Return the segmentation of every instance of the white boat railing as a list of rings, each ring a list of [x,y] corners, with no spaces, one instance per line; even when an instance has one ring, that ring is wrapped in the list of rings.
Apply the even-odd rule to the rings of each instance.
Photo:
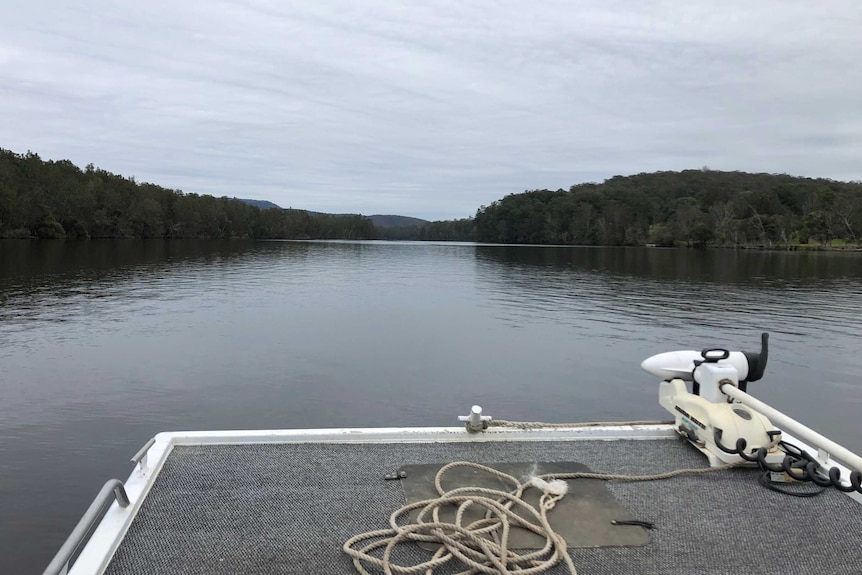
[[[123,482],[117,479],[111,479],[102,488],[61,548],[43,573],[43,575],[65,575],[68,571],[72,559],[86,541],[99,522],[107,506],[115,501],[122,507],[128,507],[130,503]]]

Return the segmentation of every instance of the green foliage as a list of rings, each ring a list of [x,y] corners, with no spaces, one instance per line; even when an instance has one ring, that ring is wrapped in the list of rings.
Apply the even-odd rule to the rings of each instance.
[[[420,226],[430,222],[418,218],[396,215],[373,214],[373,215],[368,216],[377,228],[404,227]]]
[[[862,182],[851,183],[779,175],[705,170],[614,176],[601,184],[590,183],[573,186],[567,191],[535,190],[509,196],[479,209],[474,220],[476,241],[502,243],[606,245],[655,245],[782,247],[813,241],[826,245],[838,238],[855,245],[862,230]]]
[[[370,220],[361,216],[311,215],[300,210],[262,209],[240,200],[184,193],[113,174],[88,165],[83,172],[69,161],[43,161],[36,153],[18,154],[0,148],[0,238],[84,239],[89,238],[268,238],[291,239],[373,239],[378,234]]]
[[[31,232],[33,236],[43,239],[65,239],[66,233],[62,225],[49,213],[45,213],[31,228]]]
[[[512,194],[479,209],[473,219],[430,222],[412,226],[376,229],[371,220],[360,215],[329,215],[289,209],[261,209],[242,200],[185,193],[119,176],[88,165],[83,171],[68,161],[43,161],[36,153],[18,154],[0,149],[0,238],[190,238],[385,239],[538,244],[704,246],[786,247],[813,242],[822,245],[858,245],[862,227],[862,182],[851,183],[769,174],[692,170],[612,177],[604,182],[574,185],[568,190],[536,190]]]
[[[420,225],[402,227],[382,228],[377,230],[381,239],[394,240],[439,241],[474,241],[475,233],[473,219],[459,219],[453,220],[428,222]]]

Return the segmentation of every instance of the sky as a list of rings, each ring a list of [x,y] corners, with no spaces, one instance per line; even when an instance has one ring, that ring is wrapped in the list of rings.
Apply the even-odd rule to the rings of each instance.
[[[408,2],[313,0],[148,0],[144,2],[37,0],[6,2],[0,20],[0,148],[36,152],[44,159],[66,159],[186,192],[268,200],[283,206],[335,213],[398,214],[431,219],[461,218],[506,195],[530,189],[559,189],[620,174],[699,168],[779,173],[862,181],[862,10],[857,0],[812,2],[808,0],[543,1],[475,0]]]

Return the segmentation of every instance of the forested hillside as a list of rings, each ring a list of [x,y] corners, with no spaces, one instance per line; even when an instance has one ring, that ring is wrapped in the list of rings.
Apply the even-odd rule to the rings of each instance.
[[[89,165],[83,171],[68,161],[43,161],[36,153],[19,154],[0,149],[0,238],[201,238],[364,239],[376,237],[376,231],[370,220],[361,216],[345,216],[311,215],[301,210],[260,209],[241,200],[185,193],[113,174]]]
[[[798,244],[842,244],[858,246],[862,235],[862,182],[845,182],[780,175],[714,171],[707,169],[613,177],[602,183],[578,184],[565,191],[536,190],[507,196],[479,209],[474,218],[429,222],[417,226],[375,228],[369,217],[323,214],[300,210],[262,209],[243,200],[185,193],[119,176],[88,165],[83,171],[68,161],[44,161],[37,155],[0,150],[0,238],[122,238],[178,238],[395,239],[540,244],[608,245],[676,245],[734,247],[788,247]],[[399,218],[399,224],[422,220]]]
[[[377,228],[393,228],[417,226],[428,223],[428,221],[419,218],[397,215],[385,214],[375,214],[368,216]]]
[[[839,239],[857,245],[862,231],[862,182],[847,183],[824,179],[812,179],[780,175],[717,171],[703,169],[612,177],[601,184],[582,184],[573,186],[567,191],[540,190],[510,195],[478,210],[475,219],[475,240],[483,242],[600,245],[675,245],[754,246],[773,247],[814,242],[824,244]]]
[[[274,203],[266,200],[262,200],[242,198],[233,198],[241,201],[249,205],[257,207],[263,209],[282,209],[281,207]]]
[[[436,241],[475,241],[475,227],[473,218],[464,218],[466,219],[436,221],[428,222],[420,225],[404,227],[378,228],[378,234],[381,239],[392,240]]]

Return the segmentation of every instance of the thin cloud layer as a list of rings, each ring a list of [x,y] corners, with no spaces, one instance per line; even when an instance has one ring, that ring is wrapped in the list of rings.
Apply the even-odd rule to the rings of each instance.
[[[470,216],[481,205],[523,189],[566,187],[619,174],[702,167],[773,172],[862,180],[862,76],[857,59],[862,50],[862,14],[856,2],[543,2],[536,6],[514,1],[436,2],[410,5],[376,1],[291,3],[265,0],[122,3],[96,0],[81,4],[44,0],[8,6],[0,23],[0,147],[87,164],[189,192],[256,198],[318,211],[404,214],[434,219]]]

